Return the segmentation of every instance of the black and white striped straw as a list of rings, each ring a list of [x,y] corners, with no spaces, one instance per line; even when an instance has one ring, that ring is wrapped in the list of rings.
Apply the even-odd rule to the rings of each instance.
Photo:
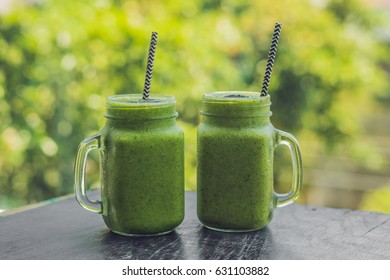
[[[268,89],[272,72],[273,66],[273,64],[275,60],[278,44],[278,42],[280,34],[282,24],[280,23],[276,23],[275,26],[274,30],[271,44],[267,60],[267,63],[264,77],[260,96],[266,96],[268,93]]]
[[[143,96],[143,100],[147,100],[149,99],[150,89],[153,71],[154,59],[157,42],[157,38],[158,34],[157,32],[152,32],[150,45],[149,49],[147,65],[146,72],[144,87]]]

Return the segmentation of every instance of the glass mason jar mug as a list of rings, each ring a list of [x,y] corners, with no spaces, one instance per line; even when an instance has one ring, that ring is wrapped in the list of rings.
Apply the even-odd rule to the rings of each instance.
[[[261,229],[271,221],[274,208],[286,205],[294,201],[298,196],[302,186],[302,165],[300,149],[297,140],[290,134],[274,128],[270,120],[271,113],[270,108],[270,96],[260,97],[260,93],[254,92],[215,92],[204,94],[202,102],[202,121],[198,128],[197,181],[197,211],[199,220],[207,227],[215,230],[226,231],[249,231]],[[290,192],[286,194],[279,194],[274,191],[273,178],[273,167],[274,149],[280,145],[286,145],[291,151],[293,167],[293,184]]]
[[[176,124],[177,113],[175,107],[175,101],[173,97],[159,94],[150,96],[150,100],[144,101],[140,94],[113,95],[107,99],[105,116],[106,122],[99,133],[82,141],[79,147],[75,165],[75,189],[76,197],[80,205],[90,211],[102,214],[105,223],[111,231],[124,235],[155,235],[170,232],[181,223],[184,217],[184,138],[183,131]],[[88,153],[97,148],[100,152],[101,194],[101,201],[92,201],[87,197],[85,182],[85,170]]]

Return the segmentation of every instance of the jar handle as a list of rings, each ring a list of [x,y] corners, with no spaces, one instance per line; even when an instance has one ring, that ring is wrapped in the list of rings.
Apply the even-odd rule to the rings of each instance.
[[[92,212],[98,213],[102,213],[102,205],[100,200],[96,201],[91,201],[87,196],[87,191],[85,181],[86,169],[86,165],[87,159],[89,152],[95,149],[100,149],[100,144],[101,136],[102,135],[98,134],[87,138],[82,141],[79,146],[75,163],[75,167],[74,171],[75,177],[75,190],[76,198],[79,204],[84,208]]]
[[[302,180],[303,176],[302,171],[302,159],[300,150],[298,142],[294,136],[286,132],[276,129],[275,130],[275,148],[280,145],[284,145],[288,147],[291,153],[292,159],[293,177],[291,190],[287,193],[281,194],[274,192],[276,199],[276,206],[279,207],[285,206],[293,202],[297,199],[302,188]]]

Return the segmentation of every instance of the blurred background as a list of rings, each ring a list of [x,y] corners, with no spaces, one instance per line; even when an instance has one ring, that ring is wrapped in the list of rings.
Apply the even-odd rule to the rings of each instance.
[[[282,22],[283,26],[269,91],[272,99],[272,121],[275,127],[290,132],[298,138],[303,153],[304,173],[304,190],[298,202],[307,204],[390,212],[390,1],[380,0],[195,0],[191,1],[173,0],[115,0],[52,1],[48,0],[0,0],[0,211],[6,210],[68,194],[73,192],[73,166],[78,144],[86,137],[96,133],[104,123],[105,100],[109,95],[142,92],[151,31],[159,32],[151,93],[163,93],[175,96],[179,113],[179,124],[186,132],[186,190],[196,189],[196,127],[199,122],[200,101],[204,92],[230,90],[260,91],[268,51],[275,22]],[[275,166],[275,183],[278,191],[287,191],[292,182],[289,151],[282,148],[276,151]],[[93,154],[88,164],[89,185],[99,188],[99,175],[98,154]]]

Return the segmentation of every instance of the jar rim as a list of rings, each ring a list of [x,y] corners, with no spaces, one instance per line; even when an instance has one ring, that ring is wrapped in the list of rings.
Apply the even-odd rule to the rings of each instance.
[[[216,117],[244,118],[261,117],[268,117],[272,115],[270,108],[271,103],[269,95],[261,97],[259,92],[241,91],[219,91],[217,92],[211,92],[203,95],[202,104],[202,109],[201,113],[203,116]]]
[[[150,120],[172,118],[176,118],[178,114],[175,107],[176,102],[173,96],[161,94],[151,94],[148,100],[142,100],[142,94],[121,94],[111,96],[106,99],[106,111],[104,115],[106,119],[128,121],[133,121]]]
[[[162,94],[150,94],[149,100],[142,100],[143,95],[134,93],[132,94],[121,94],[109,96],[106,100],[106,108],[119,109],[131,108],[138,109],[145,109],[157,107],[162,107],[174,105],[176,104],[175,98],[173,96]]]

